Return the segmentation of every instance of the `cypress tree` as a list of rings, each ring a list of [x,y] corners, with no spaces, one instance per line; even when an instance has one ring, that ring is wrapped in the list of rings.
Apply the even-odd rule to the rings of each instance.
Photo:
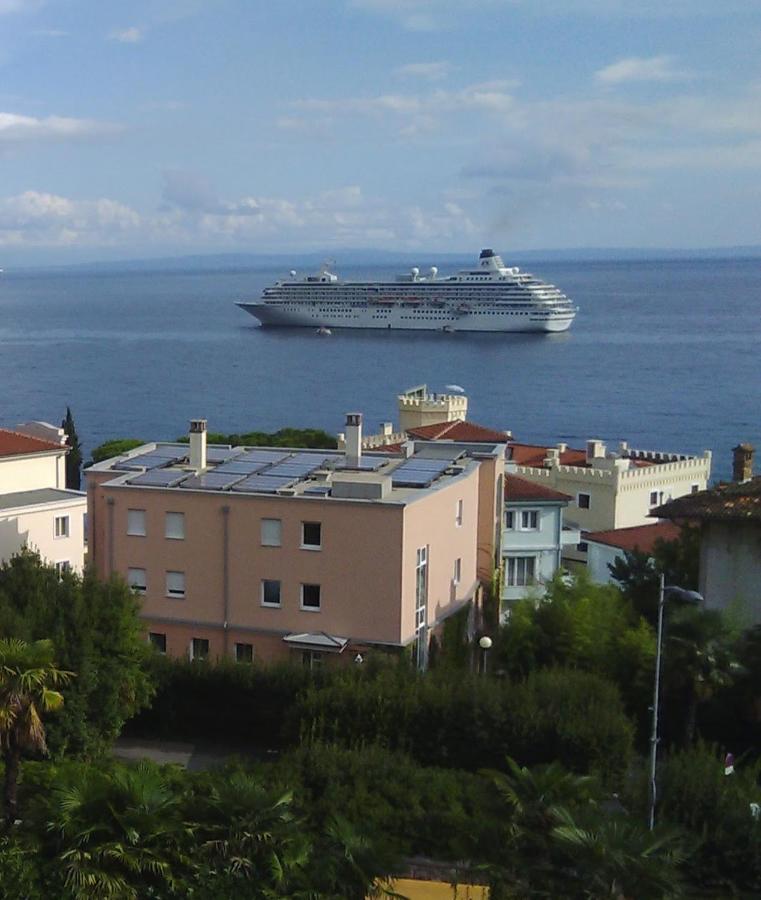
[[[80,490],[81,476],[80,472],[82,459],[81,445],[79,441],[70,407],[67,406],[66,415],[61,425],[67,437],[67,444],[69,448],[69,452],[66,458],[66,485],[67,489]]]

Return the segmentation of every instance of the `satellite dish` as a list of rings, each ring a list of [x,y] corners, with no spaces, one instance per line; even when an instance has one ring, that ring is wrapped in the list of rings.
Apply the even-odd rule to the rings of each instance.
[[[432,266],[430,269],[430,274],[432,278],[436,278],[438,272],[438,268],[436,266]]]
[[[290,275],[291,277],[295,277],[297,273],[296,274],[296,270],[292,270],[294,269],[290,270]]]
[[[411,270],[411,274],[416,277],[419,275],[419,271],[420,271],[418,267],[412,267]]]
[[[464,387],[456,384],[449,384],[444,387],[450,391],[460,393],[464,393],[465,391]]]

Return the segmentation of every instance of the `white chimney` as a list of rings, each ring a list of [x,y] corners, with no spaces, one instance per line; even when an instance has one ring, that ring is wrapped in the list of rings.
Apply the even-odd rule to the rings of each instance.
[[[600,459],[604,459],[606,455],[606,444],[597,439],[592,439],[587,441],[586,446],[586,459],[587,463],[592,463],[593,460]]]
[[[382,437],[390,437],[393,433],[393,424],[389,422],[382,422],[380,426],[381,430]]]
[[[206,469],[207,465],[207,421],[204,419],[195,419],[190,421],[189,437],[190,449],[190,465],[196,473],[200,473]]]
[[[348,466],[359,467],[362,454],[362,413],[349,413],[346,415],[345,432],[345,450],[346,462]]]

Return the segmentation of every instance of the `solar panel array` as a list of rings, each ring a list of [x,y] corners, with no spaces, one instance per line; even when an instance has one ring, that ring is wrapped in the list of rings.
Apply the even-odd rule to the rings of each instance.
[[[186,489],[207,490],[225,490],[230,488],[237,482],[242,480],[246,477],[245,474],[237,473],[221,472],[214,470],[212,471],[187,477],[181,482],[179,486]]]
[[[451,464],[450,460],[427,459],[413,456],[397,467],[392,473],[392,485],[402,487],[427,487],[447,469]]]
[[[237,492],[246,492],[275,493],[280,489],[290,484],[295,480],[291,477],[280,477],[265,475],[254,474],[243,480],[236,483],[232,486],[231,490]]]
[[[176,468],[155,468],[147,471],[139,475],[128,479],[128,484],[132,485],[162,487],[173,487],[180,483],[182,479],[187,476],[187,470]]]

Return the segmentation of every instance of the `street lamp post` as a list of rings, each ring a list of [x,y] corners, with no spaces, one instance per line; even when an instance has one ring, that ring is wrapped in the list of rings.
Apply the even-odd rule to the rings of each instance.
[[[677,586],[665,586],[664,576],[661,572],[659,583],[659,592],[657,626],[656,658],[652,715],[650,764],[649,830],[653,830],[655,826],[655,812],[657,797],[657,751],[658,747],[660,679],[663,641],[663,626],[665,602],[670,597],[676,597],[683,601],[694,603],[700,603],[703,599],[702,595],[695,591],[691,591]]]
[[[487,635],[485,635],[480,638],[478,643],[480,648],[482,651],[482,674],[486,674],[487,668],[487,655],[493,644],[492,639]]]

